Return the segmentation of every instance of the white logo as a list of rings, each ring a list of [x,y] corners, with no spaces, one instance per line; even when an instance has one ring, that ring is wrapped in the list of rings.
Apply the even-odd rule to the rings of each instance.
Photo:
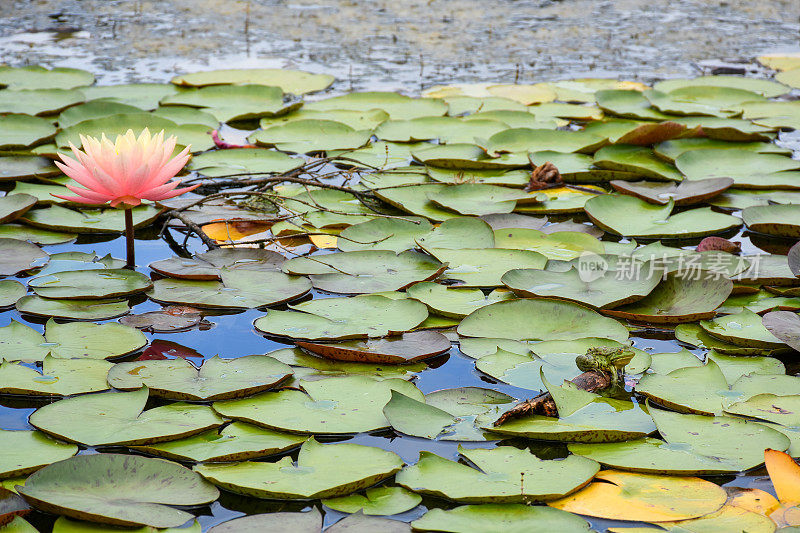
[[[608,263],[602,256],[592,252],[584,252],[578,257],[577,268],[579,278],[584,282],[588,283],[596,280],[603,276],[608,269]]]

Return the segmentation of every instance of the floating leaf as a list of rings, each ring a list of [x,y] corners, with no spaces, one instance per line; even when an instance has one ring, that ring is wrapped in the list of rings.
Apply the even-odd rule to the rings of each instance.
[[[549,150],[560,152],[567,152],[592,153],[605,144],[607,139],[587,132],[577,131],[567,131],[525,128],[511,128],[492,135],[488,140],[487,152],[491,153],[502,152],[533,152]]]
[[[55,135],[56,129],[49,120],[42,118],[21,114],[10,114],[0,117],[0,149],[6,150],[27,148],[42,143]]]
[[[50,88],[71,89],[92,85],[95,79],[92,73],[79,69],[59,67],[50,69],[36,65],[31,65],[20,67],[14,67],[6,66],[0,67],[0,86],[9,89],[17,90],[28,89],[46,89]]]
[[[576,515],[544,506],[535,506],[520,504],[479,504],[461,506],[448,510],[436,508],[431,509],[424,515],[412,522],[412,527],[419,530],[444,531],[458,533],[467,533],[477,530],[495,533],[509,532],[546,533],[557,531],[564,533],[584,533],[590,531],[589,524]]]
[[[285,457],[274,463],[262,462],[246,462],[222,464],[205,464],[196,466],[194,470],[216,485],[235,493],[253,497],[276,499],[314,499],[338,497],[369,487],[399,471],[403,463],[399,457],[393,453],[376,448],[349,443],[333,444],[320,444],[310,438],[301,448],[296,466],[290,457]]]
[[[441,354],[450,350],[450,341],[443,335],[437,332],[423,331],[407,332],[398,337],[391,337],[376,339],[345,341],[333,344],[326,344],[296,341],[298,346],[324,358],[342,361],[385,364],[406,364],[422,361]]]
[[[483,220],[473,217],[459,217],[446,220],[441,223],[426,235],[417,238],[416,243],[425,250],[440,248],[449,249],[482,248],[492,248],[496,245],[494,235],[490,226]]]
[[[511,213],[518,204],[532,204],[537,203],[544,198],[537,193],[526,193],[522,191],[492,185],[480,184],[458,184],[428,194],[429,200],[438,205],[465,215],[474,215],[478,216],[496,213]]]
[[[343,252],[370,250],[390,250],[399,253],[416,247],[416,238],[426,235],[432,228],[431,224],[426,219],[409,217],[410,220],[387,218],[379,218],[347,227],[339,234],[338,247]]]
[[[148,390],[144,388],[138,391],[121,393],[105,393],[79,396],[58,401],[40,408],[30,416],[30,422],[34,427],[68,442],[77,442],[88,446],[105,445],[131,445],[155,443],[190,436],[221,425],[224,421],[207,406],[175,403],[143,411],[148,398]]]
[[[447,104],[439,100],[426,98],[413,98],[392,92],[354,92],[306,104],[304,109],[320,111],[343,110],[350,110],[363,111],[379,109],[388,113],[391,119],[402,119],[407,120],[427,116],[442,116],[446,113],[448,108]]]
[[[578,514],[616,520],[636,520],[652,522],[660,522],[693,518],[709,514],[721,508],[727,499],[725,491],[716,484],[699,478],[689,477],[673,477],[621,472],[612,470],[604,470],[596,475],[597,480],[575,494],[548,504],[553,507]]]
[[[44,358],[41,374],[38,370],[16,363],[0,363],[0,394],[35,396],[67,396],[108,390],[109,386],[106,379],[109,369],[115,365],[104,360],[86,359],[58,359],[50,356]]]
[[[796,313],[785,311],[774,311],[764,315],[762,322],[765,328],[775,337],[797,351],[800,351],[800,317]]]
[[[769,98],[779,96],[787,92],[787,88],[784,86],[771,80],[747,77],[727,75],[711,75],[688,79],[679,78],[666,80],[658,82],[654,85],[654,89],[660,91],[667,92],[688,87],[723,87],[751,91]]]
[[[789,455],[778,450],[770,449],[765,451],[764,457],[767,470],[778,498],[783,505],[795,505],[800,504],[800,493],[797,488],[800,487],[800,468]]]
[[[543,268],[547,260],[545,256],[535,251],[492,248],[472,248],[455,250],[440,248],[429,248],[428,252],[441,262],[448,265],[441,276],[442,279],[459,281],[461,287],[497,287],[502,286],[501,278],[507,272],[513,269],[524,268]]]
[[[468,315],[458,326],[458,334],[470,337],[496,337],[517,340],[573,340],[589,336],[612,339],[622,342],[628,338],[628,333],[625,327],[615,320],[604,317],[594,311],[573,303],[538,299],[536,300],[522,300],[495,303],[481,308]],[[528,317],[541,317],[533,323]]]
[[[153,287],[152,281],[145,275],[135,271],[120,269],[104,269],[100,270],[89,270],[67,271],[37,276],[27,283],[37,295],[45,298],[86,300],[129,296],[147,291]]]
[[[634,173],[652,179],[665,181],[680,181],[684,178],[672,165],[655,156],[651,150],[647,147],[622,144],[616,144],[599,149],[594,156],[594,164],[599,167],[614,170],[619,170]]]
[[[392,515],[402,513],[415,507],[423,500],[420,496],[401,487],[390,486],[386,487],[376,487],[367,489],[364,496],[357,494],[335,498],[326,499],[321,502],[328,507],[337,511],[347,513],[356,513],[361,512],[366,515]]]
[[[437,283],[421,282],[409,287],[406,292],[408,296],[425,304],[432,311],[439,315],[458,319],[463,318],[477,309],[496,302],[513,299],[513,295],[510,291],[496,290],[486,295],[479,289],[460,288],[448,287]]]
[[[74,456],[78,451],[78,447],[73,444],[67,444],[56,441],[37,431],[12,431],[0,430],[0,477],[6,479],[29,474],[47,465]]]
[[[253,355],[231,359],[223,359],[217,356],[205,360],[200,369],[195,368],[189,361],[180,358],[167,360],[138,361],[118,363],[108,373],[108,383],[115,388],[121,390],[136,390],[144,386],[148,387],[152,396],[176,400],[210,401],[244,397],[267,390],[291,376],[292,372],[289,366],[270,357],[259,355]]]
[[[785,345],[764,327],[760,316],[749,310],[745,309],[739,313],[716,318],[712,320],[705,320],[700,322],[701,327],[712,336],[740,346],[770,349],[781,348]]]
[[[322,525],[322,516],[315,506],[310,512],[274,512],[244,516],[221,523],[209,529],[209,533],[256,533],[262,531],[277,530],[281,528],[286,528],[294,533],[317,533],[321,531]]]
[[[675,165],[686,178],[693,180],[721,177],[733,178],[735,187],[760,189],[767,188],[796,189],[798,172],[786,172],[800,170],[800,162],[779,154],[759,153],[747,150],[734,150],[699,149],[685,152],[675,159]]]
[[[0,90],[0,114],[13,113],[33,115],[45,115],[57,113],[71,106],[84,101],[84,96],[79,90],[55,89],[30,89],[12,90]]]
[[[118,454],[97,454],[74,457],[43,468],[31,476],[20,491],[24,498],[36,508],[76,519],[121,526],[178,527],[193,518],[192,514],[169,506],[193,506],[209,503],[219,498],[218,490],[189,469],[165,460]]]
[[[602,90],[595,92],[595,96],[598,106],[604,111],[609,114],[625,118],[648,120],[659,120],[657,121],[669,120],[673,117],[651,108],[651,103],[645,98],[640,90]]]
[[[156,261],[150,264],[150,268],[163,275],[180,279],[199,280],[208,281],[221,279],[222,270],[239,270],[278,271],[285,259],[282,255],[271,251],[252,248],[221,248],[197,255],[190,259],[177,257]]]
[[[711,178],[704,180],[684,181],[678,184],[667,184],[644,181],[634,182],[615,180],[610,182],[611,186],[620,193],[630,195],[655,204],[666,205],[671,198],[677,206],[691,205],[704,202],[719,195],[733,184],[733,180],[729,178]]]
[[[126,314],[130,311],[129,302],[125,300],[68,300],[43,298],[39,296],[29,295],[19,299],[16,304],[16,309],[21,313],[37,316],[91,321],[112,319]]]
[[[210,151],[193,157],[186,169],[198,171],[202,176],[215,177],[232,175],[234,177],[241,174],[244,179],[249,174],[284,173],[303,165],[303,160],[290,157],[280,152],[258,148],[239,148]]]
[[[124,222],[124,210],[118,209],[96,209],[77,211],[54,205],[45,209],[38,209],[29,211],[22,217],[22,221],[26,224],[46,230],[82,233],[122,233],[125,227]],[[135,229],[149,225],[158,217],[162,210],[149,205],[131,208]]]
[[[459,448],[459,454],[479,469],[448,460],[429,452],[421,451],[419,460],[415,465],[405,467],[396,477],[397,483],[416,492],[432,495],[461,503],[516,503],[553,500],[573,492],[587,484],[599,470],[599,465],[594,461],[573,455],[561,460],[542,460],[529,452],[511,447],[499,447],[491,450]]]
[[[395,390],[415,399],[423,400],[422,393],[412,384],[400,379],[388,379],[379,381],[363,376],[333,377],[316,381],[301,381],[300,386],[305,390],[285,389],[275,392],[268,392],[246,399],[215,402],[214,409],[223,416],[256,424],[270,429],[309,434],[346,434],[377,430],[390,425],[382,411]]]
[[[795,205],[770,205],[766,206],[754,206],[745,208],[742,212],[742,217],[749,230],[785,238],[800,238],[800,215],[799,211]]]
[[[306,440],[305,436],[287,434],[255,426],[241,422],[233,422],[219,431],[215,429],[185,438],[151,445],[130,446],[133,449],[177,461],[191,461],[204,463],[213,462],[227,462],[249,460],[277,454],[298,447]]]
[[[284,114],[300,107],[301,102],[284,101],[283,92],[280,88],[253,84],[229,85],[207,86],[192,90],[183,91],[167,96],[160,101],[160,105],[182,105],[204,109],[222,122],[227,122],[239,120],[248,120]]]
[[[370,140],[371,130],[356,130],[345,124],[327,120],[306,119],[291,122],[281,125],[272,126],[266,130],[259,131],[250,136],[250,141],[263,146],[272,146],[282,151],[296,153],[310,153],[330,150],[355,149],[362,147]]]

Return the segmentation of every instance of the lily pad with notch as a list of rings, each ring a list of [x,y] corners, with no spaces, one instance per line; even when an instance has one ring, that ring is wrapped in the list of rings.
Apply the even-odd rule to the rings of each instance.
[[[781,205],[753,206],[745,208],[742,212],[742,217],[749,230],[757,232],[779,237],[796,239],[800,238],[800,209],[795,205],[791,204]]]
[[[302,159],[292,158],[280,152],[258,148],[245,148],[241,149],[226,149],[203,153],[192,158],[186,169],[195,170],[202,175],[208,177],[216,177],[232,175],[262,174],[273,173],[284,173],[304,165]]]
[[[692,205],[705,202],[717,196],[733,185],[734,181],[730,178],[711,178],[702,180],[685,180],[677,184],[673,183],[666,184],[645,181],[633,182],[618,180],[611,180],[610,184],[617,192],[637,197],[650,203],[666,205],[672,198],[676,206]]]
[[[416,239],[431,232],[432,226],[428,220],[420,217],[408,217],[408,220],[382,217],[347,227],[339,235],[337,246],[341,251],[346,252],[369,250],[391,250],[397,254],[416,247]]]
[[[479,248],[457,249],[431,248],[426,250],[437,259],[448,266],[441,275],[441,279],[460,281],[459,287],[464,288],[485,287],[489,288],[502,286],[501,277],[510,270],[518,268],[543,268],[547,261],[545,256],[535,251],[492,248]]]
[[[315,381],[299,381],[303,390],[291,389],[263,393],[251,398],[215,402],[213,406],[216,412],[225,417],[247,422],[271,429],[298,434],[350,434],[387,428],[390,424],[382,410],[391,398],[393,389],[421,402],[424,397],[415,385],[401,379],[375,380],[365,376],[348,376],[344,377],[332,377]]]
[[[123,210],[117,209],[93,209],[77,211],[55,205],[42,209],[37,209],[26,212],[21,221],[36,228],[55,231],[81,233],[122,233],[125,227]],[[152,224],[163,210],[148,204],[131,209],[135,229]]]
[[[178,527],[195,517],[192,513],[176,508],[207,504],[219,498],[219,491],[195,473],[185,467],[166,460],[119,454],[97,454],[77,456],[45,467],[28,478],[20,493],[34,508],[71,518],[118,526]]]
[[[123,269],[102,269],[98,270],[85,270],[67,271],[37,276],[30,280],[28,284],[39,297],[69,300],[84,300],[126,297],[148,291],[153,287],[153,282],[145,275],[135,271]]]
[[[396,454],[378,448],[351,443],[321,444],[312,438],[302,445],[296,464],[291,457],[285,457],[274,463],[249,461],[236,463],[196,465],[194,470],[213,483],[231,492],[257,498],[291,500],[306,500],[344,496],[371,486],[390,477],[402,468],[403,462]]]
[[[544,533],[555,531],[566,533],[587,533],[591,530],[589,524],[577,515],[544,506],[535,506],[523,504],[475,504],[459,506],[448,510],[437,508],[430,509],[421,517],[412,522],[412,528],[424,531],[448,531],[458,533],[467,533],[474,530],[489,531],[515,531],[511,528],[518,527],[527,533]]]
[[[599,149],[594,155],[594,163],[597,167],[634,173],[655,180],[680,182],[684,178],[673,165],[657,157],[649,147],[645,147],[626,144],[615,144]]]
[[[30,416],[30,424],[44,432],[65,441],[91,446],[108,445],[138,445],[155,443],[187,437],[220,426],[224,421],[209,406],[180,403],[172,403],[144,411],[150,392],[145,388],[132,392],[105,393],[84,395],[61,400],[41,407]]]
[[[322,501],[323,505],[340,512],[349,513],[356,513],[360,512],[366,515],[392,515],[401,513],[411,510],[422,501],[422,497],[404,488],[395,486],[382,486],[367,489],[364,495],[356,494],[335,498],[326,499]]]
[[[44,298],[37,295],[28,295],[19,299],[15,305],[16,309],[21,313],[37,316],[75,320],[85,320],[90,321],[105,320],[119,317],[130,312],[130,306],[127,300],[104,299],[82,300],[73,300]]]
[[[702,320],[699,325],[710,335],[722,340],[739,346],[766,349],[781,349],[787,347],[782,341],[773,335],[765,328],[759,315],[747,308],[736,314],[727,315],[710,320]]]
[[[177,257],[152,262],[149,267],[160,274],[174,278],[183,279],[208,281],[221,279],[221,271],[226,270],[236,270],[279,271],[286,258],[276,252],[254,248],[218,248],[195,256],[191,258],[183,258]]]
[[[396,477],[397,483],[416,492],[430,495],[461,503],[525,503],[553,500],[576,491],[587,484],[599,470],[599,465],[594,461],[573,455],[561,460],[541,460],[527,450],[510,447],[499,447],[491,450],[477,449],[467,449],[460,446],[458,453],[477,468],[446,459],[427,451],[420,452],[420,460],[414,465],[405,467]]]
[[[500,186],[484,184],[457,184],[428,194],[428,199],[441,207],[455,211],[463,215],[473,215],[478,216],[499,213],[511,213],[518,205],[535,204],[540,202],[546,197],[538,193],[529,193]]]
[[[360,148],[367,145],[372,134],[371,130],[356,130],[345,124],[328,120],[310,119],[305,119],[274,126],[267,129],[258,131],[250,136],[249,140],[261,146],[275,147],[279,151],[300,154],[322,152],[333,150],[347,150]]]
[[[11,276],[30,269],[43,266],[49,261],[49,255],[35,244],[15,239],[0,238],[0,272],[0,276]]]
[[[418,300],[423,303],[433,312],[441,316],[460,319],[465,317],[477,309],[496,302],[514,299],[514,295],[510,292],[500,289],[495,290],[486,295],[480,289],[470,288],[448,287],[440,284],[428,282],[422,282],[411,286],[406,291],[409,297]]]
[[[126,391],[137,390],[144,386],[148,388],[152,397],[159,397],[173,400],[212,401],[245,397],[271,389],[291,376],[293,372],[289,366],[273,358],[262,355],[252,355],[231,359],[223,359],[217,356],[205,360],[199,369],[183,358],[163,360],[137,361],[118,363],[108,373],[108,383],[116,389]]]
[[[78,447],[73,444],[67,444],[55,440],[38,431],[14,431],[0,430],[0,478],[4,479],[27,475],[49,464],[66,459],[75,455],[78,451]]]
[[[290,100],[285,101],[283,92],[279,87],[251,84],[241,85],[207,86],[196,89],[183,91],[165,97],[160,101],[160,105],[179,105],[202,108],[222,122],[256,119],[284,114],[300,107],[303,102]]]
[[[68,396],[108,390],[109,386],[106,379],[109,369],[113,367],[113,363],[96,359],[61,359],[50,356],[45,356],[41,371],[18,363],[0,363],[0,394],[47,397]]]
[[[800,169],[800,162],[784,155],[733,149],[726,150],[708,149],[686,151],[675,159],[675,166],[687,179],[694,180],[721,177],[728,177],[734,179],[734,186],[738,188],[769,189],[795,189],[800,187],[797,183]]]

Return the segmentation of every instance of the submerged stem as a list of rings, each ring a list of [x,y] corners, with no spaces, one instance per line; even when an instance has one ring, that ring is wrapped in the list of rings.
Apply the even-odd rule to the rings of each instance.
[[[126,239],[127,261],[126,268],[133,269],[135,268],[134,230],[132,208],[128,207],[124,209],[125,217],[125,231]]]

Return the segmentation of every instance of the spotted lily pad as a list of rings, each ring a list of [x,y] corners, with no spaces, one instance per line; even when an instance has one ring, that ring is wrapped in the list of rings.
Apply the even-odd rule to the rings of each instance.
[[[585,207],[586,213],[592,221],[606,231],[628,237],[663,238],[689,238],[718,233],[741,225],[741,220],[732,216],[714,212],[709,208],[698,208],[673,214],[674,200],[670,199],[665,206],[654,205],[634,197],[625,195],[601,195],[587,200]]]
[[[18,363],[0,363],[0,394],[24,395],[29,396],[68,396],[106,390],[109,388],[106,377],[110,368],[115,365],[104,360],[88,359],[58,359],[48,355],[44,359],[41,373],[37,370]]]
[[[458,334],[469,337],[481,337],[504,338],[516,340],[572,340],[589,336],[612,339],[622,342],[628,339],[627,329],[615,320],[603,316],[590,309],[573,303],[552,300],[526,299],[507,302],[500,302],[483,307],[471,313],[458,325]],[[541,317],[533,323],[529,317]]]
[[[300,446],[308,437],[283,433],[240,422],[234,422],[219,430],[212,430],[185,438],[156,444],[135,446],[130,447],[136,450],[173,460],[201,462],[225,462],[249,460],[281,453]]]
[[[154,282],[152,291],[147,295],[152,299],[159,302],[203,308],[217,308],[246,309],[278,304],[300,297],[311,289],[311,285],[307,279],[274,271],[247,270],[243,268],[231,270],[223,269],[219,270],[222,281],[196,281],[189,279],[161,279]]]
[[[368,250],[333,254],[321,256],[295,258],[284,263],[283,270],[289,274],[308,275],[314,287],[328,292],[361,294],[385,291],[400,290],[414,283],[433,279],[445,270],[445,266],[425,255],[414,251],[408,251],[397,254],[391,251],[377,250]]]
[[[207,406],[175,403],[143,411],[148,398],[148,390],[144,388],[135,392],[91,394],[61,400],[41,407],[30,416],[30,423],[35,427],[62,440],[91,446],[102,445],[131,445],[155,443],[190,436],[221,425],[224,421]]]
[[[214,409],[223,416],[256,424],[270,429],[305,434],[348,434],[385,428],[390,425],[382,411],[392,396],[392,391],[396,390],[414,399],[423,400],[422,394],[414,385],[399,379],[390,379],[378,381],[362,376],[334,377],[316,381],[301,381],[300,385],[305,390],[286,389],[275,392],[268,392],[246,399],[215,402]]]
[[[800,215],[796,205],[779,205],[757,206],[748,207],[742,211],[742,217],[748,228],[752,231],[763,233],[780,237],[797,239],[800,238]]]
[[[197,465],[194,470],[213,483],[232,492],[258,498],[279,499],[297,499],[301,500],[340,497],[371,486],[391,476],[402,467],[402,460],[394,453],[377,448],[350,443],[322,444],[310,438],[302,447],[296,465],[290,457],[285,457],[274,463],[264,462],[242,462],[238,463]]]
[[[769,349],[781,348],[785,346],[783,342],[772,334],[764,327],[760,316],[750,310],[746,309],[739,313],[720,317],[710,320],[701,321],[700,326],[710,335],[722,340],[739,346]]]
[[[473,441],[496,440],[497,436],[480,429],[497,418],[508,408],[513,400],[510,396],[491,390],[472,387],[440,390],[427,395],[423,401],[416,400],[396,391],[392,391],[392,397],[383,410],[392,427],[403,434],[435,440],[456,441]]]
[[[571,493],[587,484],[600,469],[596,462],[574,455],[562,460],[541,460],[527,450],[510,447],[501,447],[490,450],[459,448],[459,454],[479,469],[442,458],[430,452],[421,451],[419,460],[415,465],[405,467],[396,477],[397,483],[416,492],[421,492],[461,503],[516,503],[553,500]]]
[[[69,458],[78,453],[78,447],[73,444],[62,443],[52,439],[38,431],[12,431],[0,430],[0,477],[4,479],[29,474],[49,464]]]
[[[121,390],[136,390],[144,386],[148,387],[152,396],[176,400],[210,401],[243,397],[267,390],[290,376],[292,372],[290,367],[268,356],[253,355],[231,359],[223,359],[217,356],[205,360],[199,370],[188,361],[180,358],[165,360],[137,361],[118,363],[108,374],[108,383],[115,388]]]
[[[750,397],[745,400],[733,402],[726,406],[725,412],[735,415],[759,419],[789,427],[797,427],[800,423],[800,395],[779,396],[768,392]]]
[[[178,527],[193,518],[193,514],[170,506],[186,507],[205,504],[218,499],[219,491],[195,473],[182,466],[165,460],[118,454],[96,454],[78,456],[47,466],[28,478],[20,493],[35,508],[77,519],[120,526]]]
[[[375,339],[344,341],[333,344],[314,343],[305,341],[296,341],[297,346],[328,359],[344,361],[385,364],[406,364],[422,361],[441,354],[450,350],[450,341],[443,335],[437,332],[427,331],[407,332],[400,336]]]
[[[796,313],[785,311],[776,311],[765,314],[762,320],[763,325],[772,335],[785,343],[794,349],[800,352],[800,317]]]

